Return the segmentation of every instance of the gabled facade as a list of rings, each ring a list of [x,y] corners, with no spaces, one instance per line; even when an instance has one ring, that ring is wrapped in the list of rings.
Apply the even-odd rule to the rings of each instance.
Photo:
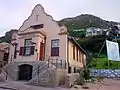
[[[53,18],[45,13],[43,9],[40,5],[37,5],[32,12],[31,16],[26,20],[25,20],[23,24],[20,28],[17,34],[13,39],[12,43],[16,42],[14,43],[18,44],[16,46],[16,50],[20,51],[18,53],[17,51],[16,58],[12,57],[12,60],[15,61],[38,61],[43,59],[56,58],[60,59],[67,60],[67,34],[61,35],[58,34],[62,31],[62,30],[67,31],[67,28],[64,26],[60,27],[53,19]],[[59,49],[59,54],[57,55],[51,55],[52,50],[51,49],[52,47],[58,47]],[[14,51],[12,48],[14,49],[15,45],[14,47],[11,46],[11,51]],[[30,47],[33,51],[29,52],[30,51]],[[54,44],[59,44],[56,46],[54,46]],[[28,51],[28,47],[26,46],[30,46]],[[26,49],[24,48],[27,47]],[[54,49],[53,52],[54,54]],[[53,43],[53,46],[52,45]]]
[[[43,8],[41,5],[37,5],[33,10],[31,15],[24,21],[18,32],[13,34],[12,40],[10,48],[10,52],[9,59],[10,63],[15,62],[19,62],[23,64],[31,62],[36,62],[50,60],[54,60],[54,59],[59,61],[62,60],[62,62],[65,62],[67,71],[70,72],[75,72],[77,68],[83,68],[85,64],[86,60],[86,54],[84,50],[77,44],[74,39],[68,36],[67,31],[67,27],[63,25],[61,27],[55,20],[54,22],[53,18],[45,13]],[[19,67],[20,64],[17,64],[19,65],[15,67]],[[19,71],[19,68],[16,70]],[[15,77],[17,77],[16,75]]]

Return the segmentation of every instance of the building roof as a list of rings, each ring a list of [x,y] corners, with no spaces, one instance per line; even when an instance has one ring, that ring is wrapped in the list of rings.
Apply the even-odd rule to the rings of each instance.
[[[69,36],[68,35],[68,39],[72,40],[84,53],[87,54],[86,52],[78,43],[73,37]]]
[[[0,43],[0,50],[4,50],[5,48],[9,48],[10,46],[10,44],[5,42],[1,42],[3,43]]]

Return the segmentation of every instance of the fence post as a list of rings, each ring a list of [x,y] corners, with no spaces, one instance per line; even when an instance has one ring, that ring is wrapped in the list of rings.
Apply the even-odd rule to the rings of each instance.
[[[61,69],[62,67],[62,58],[61,60]]]
[[[56,59],[56,68],[57,70],[58,60],[58,59]]]
[[[48,60],[48,69],[49,67],[49,58]]]
[[[53,58],[52,60],[51,58],[52,62],[51,60],[52,68],[54,65]]]
[[[66,64],[67,64],[65,60],[65,70],[66,68]]]

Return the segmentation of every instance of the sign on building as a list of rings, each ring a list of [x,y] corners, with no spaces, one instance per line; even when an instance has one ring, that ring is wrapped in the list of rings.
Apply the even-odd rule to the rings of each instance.
[[[119,52],[119,47],[118,43],[106,40],[107,52],[108,60],[120,61]]]

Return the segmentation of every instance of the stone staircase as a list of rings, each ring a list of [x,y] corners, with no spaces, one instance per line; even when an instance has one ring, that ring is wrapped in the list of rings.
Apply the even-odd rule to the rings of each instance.
[[[38,85],[43,86],[54,86],[54,81],[53,83],[54,79],[54,71],[56,68],[53,64],[49,64],[49,68],[48,66],[48,62],[43,61],[40,65],[36,66],[36,67],[33,71],[33,78],[26,83],[27,84],[32,85],[36,85],[40,86]]]
[[[4,79],[9,81],[14,80],[14,76],[13,78],[12,73],[14,73],[13,70],[14,72],[15,64],[17,63],[10,63],[6,64],[2,69],[1,67],[1,71],[0,76],[1,74]]]
[[[41,61],[40,64],[34,66],[36,67],[33,69],[33,74],[32,75],[33,77],[31,78],[33,78],[37,76],[45,71],[50,67],[48,67],[48,63],[45,61]],[[52,67],[55,68],[55,66],[51,64],[51,68],[50,66],[51,69]]]
[[[30,85],[45,86],[55,86],[59,84],[59,80],[62,75],[65,76],[62,74],[66,74],[62,71],[64,71],[67,69],[62,67],[64,67],[64,65],[60,65],[59,61],[57,64],[53,63],[52,63],[49,61],[35,61],[31,62],[13,62],[9,63],[1,69],[3,70],[2,73],[6,74],[2,76],[4,76],[5,79],[7,74],[7,80],[9,81],[13,81],[18,80],[18,74],[19,70],[18,72],[19,68],[18,70],[19,65],[26,64],[32,65],[33,67],[32,75],[32,79],[31,79],[27,82],[24,84]]]

